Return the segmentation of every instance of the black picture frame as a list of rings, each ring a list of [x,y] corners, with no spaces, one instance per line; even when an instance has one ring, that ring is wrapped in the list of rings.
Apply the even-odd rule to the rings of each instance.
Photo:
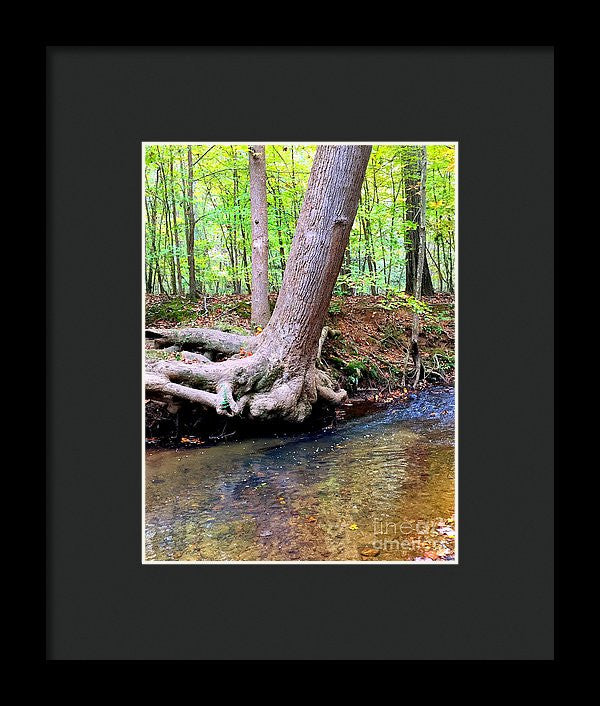
[[[554,47],[242,47],[48,46],[45,50],[46,78],[47,316],[47,590],[46,660],[355,660],[550,660],[554,658],[554,450],[553,331]],[[460,564],[441,571],[435,566],[256,566],[143,566],[140,557],[142,443],[140,334],[142,265],[140,229],[140,151],[143,140],[225,141],[250,138],[254,141],[459,141],[458,339],[459,355],[459,518]]]

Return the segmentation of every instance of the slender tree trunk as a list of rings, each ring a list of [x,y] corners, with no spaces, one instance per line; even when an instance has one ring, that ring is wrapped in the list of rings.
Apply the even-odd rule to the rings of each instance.
[[[287,224],[284,218],[284,206],[278,181],[276,187],[271,185],[270,189],[273,197],[277,236],[279,256],[279,266],[281,278],[279,282],[279,287],[281,283],[285,269],[286,259],[283,238],[283,229]]]
[[[246,235],[243,224],[243,219],[241,213],[241,206],[239,196],[239,177],[235,159],[235,151],[232,146],[231,151],[234,166],[233,171],[233,187],[234,223],[234,229],[236,233],[239,226],[240,238],[240,252],[242,263],[241,269],[242,273],[240,277],[240,294],[241,292],[241,284],[242,278],[250,295],[251,288],[246,245]]]
[[[438,274],[439,286],[440,291],[443,292],[444,290],[444,279],[439,258],[439,241],[435,243],[437,253],[435,256],[429,247],[426,250],[427,255],[428,253],[429,258],[433,263],[436,269]]]
[[[414,285],[414,297],[417,301],[421,300],[422,292],[425,257],[426,257],[426,220],[425,216],[426,206],[426,185],[427,159],[426,146],[422,146],[420,157],[420,188],[419,192],[420,204],[418,236],[417,263]],[[413,317],[410,348],[415,370],[413,382],[413,388],[416,388],[422,373],[422,368],[419,344],[418,339],[420,332],[420,315],[418,311],[414,311]]]
[[[362,221],[362,227],[365,243],[365,261],[369,274],[369,285],[371,296],[376,294],[375,278],[374,261],[372,255],[372,241],[370,231],[370,224],[368,220],[363,218]]]
[[[177,256],[175,247],[174,232],[174,228],[172,227],[170,207],[166,174],[163,162],[160,167],[162,173],[163,183],[164,209],[166,229],[166,239],[172,254],[170,259],[171,279],[171,288],[174,295],[178,294],[176,270],[176,264]]]
[[[283,204],[281,198],[277,199],[277,195],[274,194],[275,201],[277,205],[276,210],[277,232],[279,255],[279,262],[281,273],[281,279],[282,281],[286,263],[285,251],[283,241],[283,217],[282,213],[283,209]]]
[[[192,147],[188,145],[187,154],[188,171],[187,178],[187,196],[186,200],[187,226],[187,254],[189,274],[189,295],[191,299],[197,299],[197,292],[195,270],[195,256],[194,252],[195,234],[195,217],[193,203],[194,186],[192,152]]]
[[[393,161],[390,164],[390,178],[392,189],[392,211],[389,235],[389,261],[388,276],[386,282],[386,289],[389,290],[391,282],[392,272],[394,260],[394,249],[393,245],[394,241],[394,231],[397,199],[399,191],[402,185],[401,181],[397,190],[394,178],[394,170]]]
[[[376,214],[381,252],[381,256],[383,272],[383,287],[385,292],[385,285],[387,281],[387,274],[386,270],[387,266],[386,259],[385,244],[381,221],[381,217],[378,208]],[[373,202],[379,208],[379,194],[375,168],[373,170],[372,178],[373,180]]]
[[[351,260],[350,245],[349,243],[345,251],[341,272],[344,276],[344,280],[341,285],[341,290],[344,295],[350,295],[351,293],[350,281],[351,275]]]
[[[155,246],[154,242],[155,236],[155,219],[156,213],[155,206],[155,202],[151,205],[148,194],[145,199],[146,217],[146,258],[145,256],[147,278],[146,283],[146,291],[153,294],[154,272],[153,261],[155,257]],[[146,190],[147,194],[149,189],[147,173],[145,174]],[[150,236],[150,243],[148,243],[148,232]],[[148,252],[149,248],[152,256],[151,258]]]
[[[251,320],[253,325],[263,327],[267,325],[270,317],[270,310],[268,298],[268,235],[265,145],[251,145],[249,152],[250,189],[252,228],[252,276],[251,299]]]
[[[246,241],[246,235],[245,231],[241,222],[240,221],[240,225],[242,240],[242,255],[244,274],[244,278],[246,287],[248,294],[251,294],[251,285],[249,268],[248,263]]]
[[[182,278],[179,245],[179,238],[177,218],[177,212],[175,194],[174,180],[173,157],[171,152],[170,159],[170,169],[171,191],[171,196],[173,219],[173,225],[175,246],[176,258],[177,290],[179,294],[183,294]]]
[[[164,292],[160,270],[158,252],[156,244],[157,226],[157,196],[160,173],[158,168],[156,171],[154,192],[152,201],[149,208],[147,202],[147,212],[149,216],[149,220],[151,240],[152,263],[150,269],[151,273],[150,280],[150,286],[149,291],[154,294],[155,281],[158,280],[160,293]]]
[[[420,221],[421,200],[420,194],[419,147],[407,147],[405,152],[408,156],[408,162],[405,175],[406,203],[407,207],[405,219],[417,225]],[[414,286],[417,263],[419,233],[418,226],[406,229],[404,240],[406,263],[406,279],[405,290],[407,294],[414,295]],[[426,254],[423,267],[422,295],[429,296],[434,295],[434,290]]]

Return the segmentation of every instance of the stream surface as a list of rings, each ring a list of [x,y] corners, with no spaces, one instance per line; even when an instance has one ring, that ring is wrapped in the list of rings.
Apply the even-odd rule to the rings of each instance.
[[[454,536],[455,480],[454,455],[454,390],[440,386],[420,392],[412,401],[396,404],[382,411],[339,424],[334,430],[231,441],[206,448],[146,451],[145,526],[145,559],[151,561],[414,561],[428,556],[441,561],[455,560]]]

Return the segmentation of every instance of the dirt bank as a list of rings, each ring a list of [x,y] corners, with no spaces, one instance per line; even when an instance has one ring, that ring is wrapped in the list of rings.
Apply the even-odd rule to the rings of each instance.
[[[401,294],[392,296],[355,296],[333,297],[326,322],[330,330],[322,349],[322,363],[349,393],[349,406],[342,407],[336,412],[338,419],[381,405],[410,394],[410,390],[403,380],[406,361],[406,346],[410,333],[413,311],[416,306],[421,314],[422,330],[419,341],[426,374],[426,384],[454,384],[454,296],[446,294],[425,298],[422,303]],[[196,302],[176,297],[146,295],[146,326],[154,328],[170,328],[180,326],[207,327],[250,334],[250,300],[248,296],[237,295],[202,297]],[[176,420],[153,402],[146,402],[146,436],[159,440],[189,438],[193,444],[210,436],[219,437],[238,431],[234,422],[222,432],[223,420],[213,420],[207,425],[206,415],[200,410],[188,410],[179,414]],[[147,357],[161,355],[160,351],[146,350]],[[317,414],[313,423],[323,423]],[[408,363],[407,376],[412,372]],[[270,300],[273,307],[275,300],[274,295]]]

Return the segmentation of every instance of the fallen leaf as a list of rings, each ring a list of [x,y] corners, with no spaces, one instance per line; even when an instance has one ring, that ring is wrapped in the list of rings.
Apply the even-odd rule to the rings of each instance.
[[[360,554],[365,557],[374,557],[380,554],[380,550],[373,547],[364,547],[360,549]]]

